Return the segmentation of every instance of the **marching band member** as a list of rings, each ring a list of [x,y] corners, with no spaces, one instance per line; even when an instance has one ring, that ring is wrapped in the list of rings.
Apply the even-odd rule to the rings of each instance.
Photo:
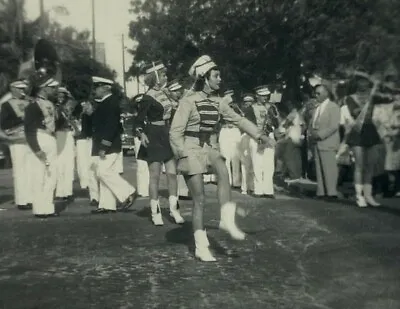
[[[135,154],[137,164],[136,177],[137,193],[138,191],[139,196],[145,197],[149,197],[149,170],[147,162],[138,158],[138,155],[141,143],[140,138],[137,134],[136,130],[134,130],[134,134]],[[143,97],[143,94],[139,94],[133,98],[134,103],[135,105],[135,109],[140,110],[139,106]],[[134,128],[137,126],[135,125],[132,127]],[[136,114],[135,118],[138,116]]]
[[[249,143],[254,173],[254,195],[257,197],[261,197],[274,198],[274,188],[273,179],[275,167],[275,152],[274,147],[269,147],[265,148],[259,145],[256,139],[251,139]],[[275,120],[275,115],[273,115],[273,108],[268,101],[270,92],[267,86],[260,86],[255,89],[256,95],[256,102],[249,108],[245,112],[247,119],[256,124],[258,128],[267,134],[272,139],[274,139],[274,129],[277,129],[278,125]]]
[[[30,149],[27,144],[24,132],[24,126],[25,110],[29,103],[29,101],[25,99],[25,90],[28,86],[26,82],[22,81],[11,82],[10,89],[12,95],[9,100],[1,104],[0,117],[1,130],[5,132],[10,151],[12,163],[15,203],[20,210],[25,210],[32,209],[33,196],[32,187],[32,175],[31,171],[32,163],[30,159],[32,154]]]
[[[179,100],[182,98],[183,94],[183,88],[181,84],[180,84],[178,80],[172,80],[168,85],[168,90],[174,106],[173,107],[171,122],[172,124],[172,121],[179,104]],[[184,198],[188,198],[190,197],[189,190],[187,186],[184,178],[182,174],[178,174],[177,178],[178,184],[178,194],[179,198],[184,197]]]
[[[241,133],[239,129],[234,124],[227,121],[223,120],[221,124],[221,129],[219,133],[219,147],[221,154],[225,159],[225,164],[226,164],[229,176],[229,181],[232,186],[236,188],[240,186],[240,165],[239,150],[239,146],[241,139]],[[234,96],[234,90],[228,90],[224,92],[224,96]],[[241,114],[241,110],[237,106],[235,103],[230,106],[239,114]]]
[[[250,136],[245,133],[244,132],[241,136],[239,147],[239,156],[241,164],[241,177],[242,175],[241,184],[241,194],[247,195],[248,191],[254,191],[254,182],[252,162],[249,143],[250,143]],[[245,94],[243,98],[243,107],[246,109],[252,106],[255,101],[254,95],[250,94]]]
[[[37,218],[57,217],[59,214],[55,212],[55,207],[53,199],[57,178],[57,146],[55,134],[56,111],[55,104],[49,100],[57,101],[57,91],[59,84],[54,78],[49,78],[44,82],[34,86],[31,93],[35,100],[27,106],[25,114],[24,129],[28,144],[35,155],[32,157],[32,173],[35,179],[33,183],[33,213]]]
[[[176,164],[169,140],[169,121],[171,116],[173,105],[170,99],[167,97],[165,87],[167,83],[166,68],[161,62],[154,63],[147,68],[146,73],[145,82],[149,89],[142,99],[141,109],[138,114],[136,126],[137,133],[140,135],[141,143],[138,158],[146,160],[149,166],[150,178],[149,187],[151,212],[153,224],[158,226],[163,225],[163,221],[159,201],[159,180],[162,169],[164,163],[167,177],[169,196],[169,206],[170,214],[174,219],[177,224],[182,224],[184,221],[179,211]],[[147,118],[147,125],[143,124]]]
[[[215,131],[221,116],[226,120],[232,122],[242,130],[261,142],[268,143],[271,139],[260,133],[257,127],[243,117],[235,113],[229,105],[231,97],[221,98],[214,93],[219,90],[221,81],[219,69],[209,56],[203,56],[196,60],[190,69],[189,74],[197,79],[195,91],[181,100],[172,123],[170,133],[171,145],[178,161],[178,170],[184,174],[194,202],[193,217],[193,228],[196,247],[195,256],[203,261],[216,261],[209,249],[209,244],[203,222],[203,212],[205,201],[203,175],[212,167],[217,174],[218,182],[218,197],[221,208],[221,215],[220,228],[227,231],[234,239],[244,239],[245,235],[237,226],[235,222],[236,204],[232,202],[228,174],[224,160],[217,149],[217,142]]]
[[[315,92],[316,99],[319,104],[314,112],[309,129],[310,145],[314,155],[316,169],[317,187],[317,197],[325,197],[329,199],[333,199],[337,198],[337,185],[339,172],[336,159],[336,155],[340,142],[339,128],[340,124],[340,108],[336,103],[332,101],[333,96],[326,85],[318,85]]]
[[[356,197],[356,202],[359,207],[375,206],[376,207],[381,205],[374,198],[372,194],[372,181],[374,174],[374,169],[375,165],[380,158],[381,154],[378,150],[382,142],[372,118],[375,103],[380,100],[376,93],[378,84],[373,85],[368,75],[363,72],[355,72],[354,81],[356,85],[356,92],[345,99],[345,104],[342,108],[341,123],[346,128],[345,139],[345,143],[351,150],[355,160],[354,178]]]
[[[99,204],[99,195],[100,193],[99,182],[96,176],[95,171],[91,166],[95,162],[96,158],[92,156],[92,150],[93,142],[92,137],[93,133],[92,122],[92,115],[94,111],[93,105],[87,101],[81,103],[82,108],[81,121],[81,132],[76,146],[77,148],[77,169],[81,184],[81,188],[88,188],[90,201],[90,206],[95,206],[96,208]]]
[[[98,105],[92,114],[93,146],[92,144],[93,167],[100,184],[100,195],[98,209],[92,211],[93,214],[115,213],[117,209],[117,200],[122,203],[121,210],[126,210],[132,206],[137,197],[137,190],[119,175],[118,156],[121,150],[122,145],[121,136],[121,127],[120,120],[121,114],[119,98],[113,94],[111,90],[114,82],[111,80],[95,76],[92,78],[94,98]]]
[[[70,123],[68,122],[67,117],[71,117],[74,108],[70,92],[64,87],[60,87],[58,90],[58,103],[56,106],[56,110],[59,114],[56,121],[56,132],[57,150],[58,154],[57,159],[57,180],[55,197],[59,199],[71,201],[73,197],[74,164],[75,158],[74,156],[75,152],[75,148],[74,133]]]

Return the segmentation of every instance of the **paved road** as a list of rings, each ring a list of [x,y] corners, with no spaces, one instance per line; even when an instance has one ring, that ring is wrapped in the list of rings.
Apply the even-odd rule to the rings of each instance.
[[[249,235],[248,240],[241,242],[234,241],[217,229],[218,209],[216,202],[214,185],[207,185],[206,223],[212,246],[218,259],[216,263],[202,263],[193,258],[193,242],[190,223],[180,227],[168,221],[165,208],[165,226],[156,228],[150,224],[146,199],[138,200],[135,212],[102,216],[91,216],[85,192],[77,192],[78,199],[65,210],[60,218],[45,220],[33,219],[30,213],[16,210],[10,201],[12,197],[10,170],[1,170],[0,175],[0,207],[6,210],[0,211],[0,309],[63,309],[98,308],[113,309],[170,308],[289,309],[400,309],[400,275],[399,271],[400,247],[400,208],[397,200],[384,201],[388,206],[381,209],[358,209],[352,205],[278,196],[277,200],[260,200],[235,193],[235,200],[252,210],[248,216],[237,221]],[[129,157],[125,162],[126,176],[131,181],[134,177],[134,163]],[[182,201],[184,217],[190,220],[191,201]],[[166,207],[167,201],[164,197],[161,204]],[[161,184],[165,189],[165,179]]]

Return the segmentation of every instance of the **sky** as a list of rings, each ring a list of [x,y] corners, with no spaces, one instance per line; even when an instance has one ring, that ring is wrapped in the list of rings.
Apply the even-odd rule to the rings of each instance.
[[[122,75],[123,70],[122,53],[122,34],[124,34],[125,46],[130,49],[133,45],[133,41],[128,38],[129,29],[128,24],[135,16],[129,13],[130,4],[130,0],[95,0],[95,22],[96,42],[101,42],[105,44],[107,65],[118,73],[117,80],[122,86],[123,82]],[[44,7],[45,11],[50,11],[50,18],[55,19],[64,26],[72,26],[79,30],[92,30],[92,15],[91,6],[92,0],[44,0]],[[28,19],[34,19],[38,17],[40,12],[39,0],[26,0],[25,8]],[[52,7],[63,6],[69,11],[69,16],[61,16],[51,12]],[[125,70],[129,68],[132,62],[132,56],[125,50]],[[128,95],[133,92],[133,83],[127,83],[127,90]]]

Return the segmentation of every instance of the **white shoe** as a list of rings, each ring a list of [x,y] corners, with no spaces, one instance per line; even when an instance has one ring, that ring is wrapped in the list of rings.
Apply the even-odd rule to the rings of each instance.
[[[215,257],[214,257],[209,249],[209,243],[206,232],[205,230],[196,230],[194,234],[195,243],[196,247],[195,252],[195,257],[205,262],[212,262],[216,261]]]
[[[247,195],[247,191],[243,191],[245,190],[241,191],[242,196],[243,195]]]
[[[179,211],[180,210],[174,210],[170,209],[170,216],[175,220],[176,224],[183,224],[185,221],[183,217],[181,215]]]
[[[356,196],[356,200],[357,206],[361,208],[365,207],[369,206],[368,205],[364,197],[365,196]]]
[[[231,202],[224,204],[221,208],[221,218],[219,226],[220,229],[224,230],[230,234],[232,238],[236,239],[237,240],[244,240],[246,236],[246,234],[240,230],[237,226],[235,222],[236,208],[236,204]]]
[[[374,207],[378,207],[382,205],[376,201],[372,195],[372,185],[368,184],[364,184],[364,198],[367,204]]]
[[[163,226],[164,224],[162,217],[161,211],[160,213],[152,214],[152,220],[154,225],[159,226]]]

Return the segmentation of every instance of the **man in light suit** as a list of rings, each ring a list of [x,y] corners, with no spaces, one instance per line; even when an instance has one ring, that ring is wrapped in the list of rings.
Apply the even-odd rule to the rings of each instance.
[[[335,156],[340,144],[339,130],[340,120],[340,107],[331,100],[332,96],[328,88],[324,85],[318,85],[315,92],[318,105],[313,114],[309,129],[311,146],[313,151],[316,165],[317,187],[317,196],[321,198],[325,197],[329,199],[333,199],[337,198],[337,190],[338,168]]]

